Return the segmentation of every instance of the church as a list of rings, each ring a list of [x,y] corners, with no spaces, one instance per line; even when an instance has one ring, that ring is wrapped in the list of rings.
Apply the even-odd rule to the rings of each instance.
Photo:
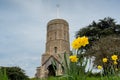
[[[47,37],[46,42],[45,54],[44,52],[41,57],[42,58],[41,62],[41,66],[37,67],[35,76],[37,77],[35,78],[42,78],[50,76],[58,76],[63,74],[64,72],[64,66],[62,66],[62,65],[64,61],[64,54],[68,54],[69,56],[70,50],[69,34],[69,25],[67,21],[63,19],[52,19],[54,20],[50,20],[47,25],[47,32],[46,39]]]

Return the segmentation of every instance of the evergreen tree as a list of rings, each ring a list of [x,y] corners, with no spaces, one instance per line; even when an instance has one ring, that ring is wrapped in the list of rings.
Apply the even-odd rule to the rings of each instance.
[[[4,70],[5,68],[7,76],[9,80],[29,80],[28,76],[26,76],[25,71],[24,73],[24,69],[23,71],[20,67],[3,67],[0,69]]]

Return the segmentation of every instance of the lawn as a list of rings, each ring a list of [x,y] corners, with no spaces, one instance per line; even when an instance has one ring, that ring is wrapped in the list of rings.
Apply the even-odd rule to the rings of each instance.
[[[120,80],[120,76],[111,76],[99,77],[95,77],[91,76],[93,77],[88,77],[84,78],[80,77],[82,78],[78,77],[75,79],[64,77],[52,77],[41,79],[34,79],[36,78],[30,80]]]

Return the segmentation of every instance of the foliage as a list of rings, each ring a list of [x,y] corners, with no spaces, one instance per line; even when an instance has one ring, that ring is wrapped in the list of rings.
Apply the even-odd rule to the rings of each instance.
[[[109,17],[106,18],[98,20],[100,21],[98,22],[93,21],[90,25],[89,25],[83,28],[78,31],[77,30],[76,37],[81,36],[88,36],[90,44],[89,42],[89,45],[84,48],[84,49],[88,50],[86,49],[91,48],[92,45],[97,41],[107,36],[111,35],[115,35],[120,36],[120,24],[116,24],[115,20]],[[88,55],[90,55],[89,53]]]
[[[24,70],[23,70],[19,67],[2,67],[1,70],[5,70],[4,69],[6,70],[6,75],[7,75],[9,80],[29,80],[28,76],[25,75]]]
[[[8,80],[8,78],[6,74],[6,70],[4,69],[3,71],[0,67],[0,80]]]
[[[104,59],[102,60],[101,61],[102,64],[98,63],[99,65],[98,64],[98,69],[99,69],[103,71],[103,75],[108,75],[106,76],[111,75],[118,75],[120,71],[119,64],[118,63],[120,59],[118,56],[119,55],[112,54],[114,55],[112,55],[109,57],[102,58]],[[105,58],[106,61],[104,61]],[[102,69],[103,69],[104,70],[102,70]]]
[[[86,27],[81,29],[76,33],[76,37],[81,36],[88,36],[89,40],[89,45],[82,49],[85,51],[85,54],[82,55],[89,57],[93,57],[93,56],[95,57],[94,64],[95,66],[101,64],[102,64],[102,59],[106,57],[107,58],[111,56],[113,54],[118,54],[116,55],[120,56],[120,44],[119,46],[120,42],[120,24],[116,24],[115,20],[109,17],[103,19],[101,19],[97,22],[93,21],[91,24]],[[120,61],[118,61],[118,66],[120,66]],[[82,50],[81,48],[80,51]]]
[[[94,41],[98,40],[103,37],[113,34],[119,35],[120,33],[120,24],[116,24],[115,20],[109,17],[106,18],[98,20],[100,21],[98,22],[93,21],[90,25],[89,25],[83,28],[78,31],[77,30],[76,37],[81,36],[88,36],[89,37],[90,47]]]
[[[110,64],[111,66],[111,61],[110,63],[111,57],[113,54],[118,55],[118,59],[119,58],[117,62],[118,64],[117,65],[120,69],[120,44],[119,46],[120,42],[120,37],[115,35],[110,35],[112,36],[108,36],[99,40],[92,44],[94,45],[90,46],[92,47],[90,48],[86,51],[86,54],[89,54],[95,57],[94,64],[94,65],[98,65],[103,64],[103,58],[107,58],[108,61],[106,63],[107,65],[103,67],[105,68],[109,66]]]

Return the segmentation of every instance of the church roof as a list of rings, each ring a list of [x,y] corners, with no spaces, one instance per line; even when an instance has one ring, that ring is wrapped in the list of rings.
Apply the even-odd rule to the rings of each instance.
[[[42,65],[42,66],[46,64],[50,59],[51,58],[52,58],[60,64],[62,63],[60,62],[58,57],[56,56],[51,55]]]

